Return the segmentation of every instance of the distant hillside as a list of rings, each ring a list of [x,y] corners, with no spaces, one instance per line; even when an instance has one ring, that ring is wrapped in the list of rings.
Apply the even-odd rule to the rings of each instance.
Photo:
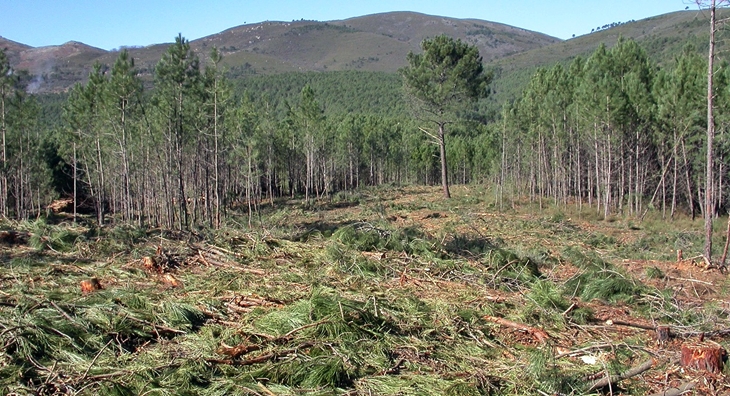
[[[237,26],[219,33],[191,41],[191,46],[205,62],[212,46],[217,46],[224,55],[223,63],[232,78],[306,71],[371,71],[392,73],[405,65],[408,51],[418,51],[422,39],[440,34],[447,34],[477,46],[486,63],[497,72],[494,100],[502,101],[514,97],[537,67],[569,62],[577,56],[588,56],[602,43],[612,47],[620,36],[634,39],[644,47],[652,58],[661,63],[671,61],[687,43],[693,43],[698,51],[707,51],[708,14],[698,11],[682,11],[624,23],[565,41],[539,33],[497,23],[473,19],[456,19],[409,12],[392,12],[327,22],[308,21],[266,22]],[[35,92],[63,92],[76,82],[84,81],[94,62],[111,65],[118,55],[118,51],[106,51],[76,42],[55,46],[35,48],[0,37],[0,48],[7,48],[13,67],[29,70],[35,77],[31,89]],[[151,81],[153,68],[170,44],[162,43],[145,47],[128,47],[144,79]],[[718,42],[721,57],[726,54],[727,41],[721,38]],[[730,10],[722,10],[721,17],[730,16]],[[728,35],[725,28],[720,35]]]
[[[393,72],[405,65],[408,51],[417,51],[422,40],[440,34],[447,34],[478,46],[485,62],[556,43],[561,40],[543,34],[493,22],[471,19],[455,19],[409,12],[393,12],[364,16],[340,21],[320,22],[315,21],[267,22],[238,26],[213,35],[191,41],[191,46],[204,60],[213,46],[217,46],[225,54],[224,63],[234,76],[301,71],[351,70]],[[33,48],[6,40],[0,42],[0,48],[8,47],[14,67],[27,69],[38,78],[32,88],[37,92],[57,92],[67,89],[76,82],[84,80],[95,61],[110,65],[117,57],[116,51],[107,51],[72,42],[57,46]],[[168,44],[159,44],[141,48],[128,48],[143,74],[151,75],[154,66],[167,48]]]
[[[696,11],[679,11],[621,24],[612,28],[604,29],[561,42],[497,59],[490,65],[498,70],[500,78],[496,82],[496,89],[500,99],[507,99],[513,96],[527,81],[537,67],[553,65],[557,63],[567,64],[577,56],[588,57],[602,42],[609,47],[614,46],[620,37],[633,39],[645,49],[650,57],[659,63],[672,62],[686,44],[693,44],[696,50],[702,53],[707,52],[709,37],[709,16],[706,12]],[[729,46],[730,29],[724,28],[719,31],[718,40],[718,57],[727,59]],[[721,9],[718,14],[721,19],[730,16],[730,9]]]
[[[11,64],[16,65],[20,62],[20,53],[33,48],[30,46],[13,41],[0,36],[0,48],[5,49],[6,53],[10,60]]]

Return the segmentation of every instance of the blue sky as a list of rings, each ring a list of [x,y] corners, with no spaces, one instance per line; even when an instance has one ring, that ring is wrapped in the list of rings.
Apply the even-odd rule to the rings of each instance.
[[[498,0],[423,0],[419,1],[391,0],[348,1],[320,0],[297,1],[291,0],[217,0],[197,1],[175,0],[0,0],[0,35],[8,39],[32,46],[58,45],[73,40],[108,50],[121,46],[144,45],[172,42],[179,32],[187,39],[192,40],[243,24],[265,21],[287,21],[303,19],[326,21],[391,11],[412,11],[435,15],[459,18],[473,18],[502,23],[540,32],[563,39],[587,33],[593,28],[614,22],[625,22],[689,8],[698,9],[692,0]]]

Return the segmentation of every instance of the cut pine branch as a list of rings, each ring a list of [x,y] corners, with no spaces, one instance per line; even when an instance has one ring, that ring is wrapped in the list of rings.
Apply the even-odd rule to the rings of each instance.
[[[266,346],[272,344],[284,344],[291,341],[294,335],[302,330],[320,325],[329,322],[329,320],[320,320],[322,321],[313,322],[299,327],[279,337],[273,338],[265,338],[264,342],[257,344],[249,344],[243,343],[233,347],[223,344],[217,350],[218,353],[224,355],[229,356],[233,359],[236,359],[245,354],[263,349]]]
[[[304,342],[293,348],[278,351],[274,351],[257,357],[245,360],[227,359],[206,359],[207,362],[213,364],[222,364],[236,366],[246,366],[275,360],[281,357],[296,353],[300,350],[312,347],[317,344],[314,342]]]
[[[536,328],[523,324],[515,322],[502,318],[486,315],[484,319],[491,322],[499,324],[503,326],[515,329],[519,331],[525,332],[529,334],[537,341],[543,343],[547,342],[551,338],[548,333],[541,329]]]

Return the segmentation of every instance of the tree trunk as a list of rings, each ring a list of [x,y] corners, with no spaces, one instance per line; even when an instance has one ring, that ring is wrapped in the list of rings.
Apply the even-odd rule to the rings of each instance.
[[[440,152],[441,168],[441,175],[444,198],[451,198],[448,182],[448,175],[446,155],[444,123],[438,123],[439,131],[438,140]]]
[[[712,249],[712,223],[714,211],[713,206],[713,142],[715,133],[714,114],[713,107],[714,103],[713,90],[714,57],[715,37],[715,25],[716,1],[712,0],[710,8],[710,38],[708,60],[708,77],[707,100],[707,146],[705,194],[704,199],[705,209],[704,213],[705,227],[705,235],[704,254],[707,259],[711,261]]]

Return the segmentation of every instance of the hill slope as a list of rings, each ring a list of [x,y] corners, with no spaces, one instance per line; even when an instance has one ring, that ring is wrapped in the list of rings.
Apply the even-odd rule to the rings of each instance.
[[[422,39],[440,34],[447,34],[478,46],[486,62],[555,43],[561,40],[543,34],[492,22],[473,19],[455,19],[409,12],[393,12],[328,22],[307,21],[283,22],[264,22],[238,26],[219,33],[191,41],[191,46],[204,60],[214,45],[223,51],[225,65],[239,74],[269,74],[294,71],[356,70],[394,72],[405,64],[408,51],[417,51]],[[72,42],[63,45],[35,48],[15,44],[10,51],[13,67],[27,69],[39,78],[33,88],[38,92],[64,91],[75,82],[84,80],[93,63],[112,64],[118,54],[114,51],[107,51]],[[149,74],[166,49],[168,44],[160,44],[141,48],[128,48],[143,74]],[[0,48],[10,46],[0,41]]]
[[[577,56],[588,57],[602,43],[609,47],[615,45],[619,38],[633,39],[645,49],[650,58],[660,63],[672,62],[675,56],[679,55],[684,45],[691,44],[704,55],[708,49],[709,27],[709,15],[700,11],[679,11],[636,21],[631,21],[608,29],[604,29],[561,42],[496,59],[490,65],[498,71],[498,77],[494,83],[499,101],[513,98],[537,68],[543,66],[549,66],[559,63],[566,65]],[[727,55],[728,42],[726,39],[730,33],[727,29],[720,29],[717,42],[717,55],[721,58]],[[724,9],[718,11],[718,18],[730,17],[730,10]]]
[[[303,71],[339,71],[348,70],[394,72],[405,65],[408,51],[418,51],[422,39],[440,34],[447,34],[477,46],[485,62],[498,71],[495,83],[496,97],[499,101],[511,98],[519,91],[536,67],[568,62],[577,56],[587,56],[602,43],[611,46],[621,37],[634,39],[647,49],[649,56],[660,62],[670,61],[689,42],[700,51],[706,51],[708,16],[699,11],[681,11],[629,22],[564,41],[542,34],[502,24],[474,19],[455,19],[409,12],[395,12],[376,14],[329,22],[306,21],[280,22],[269,21],[238,26],[215,34],[191,41],[191,46],[205,61],[212,47],[217,46],[224,55],[224,64],[233,78],[251,75],[263,75]],[[60,92],[85,79],[94,62],[111,65],[119,54],[115,51],[106,51],[76,42],[55,46],[34,48],[0,37],[0,48],[7,48],[13,67],[29,70],[36,78],[30,88],[35,92]],[[169,44],[163,43],[140,48],[128,48],[143,76],[151,79],[152,71]],[[718,45],[722,57],[725,40],[719,40]]]

